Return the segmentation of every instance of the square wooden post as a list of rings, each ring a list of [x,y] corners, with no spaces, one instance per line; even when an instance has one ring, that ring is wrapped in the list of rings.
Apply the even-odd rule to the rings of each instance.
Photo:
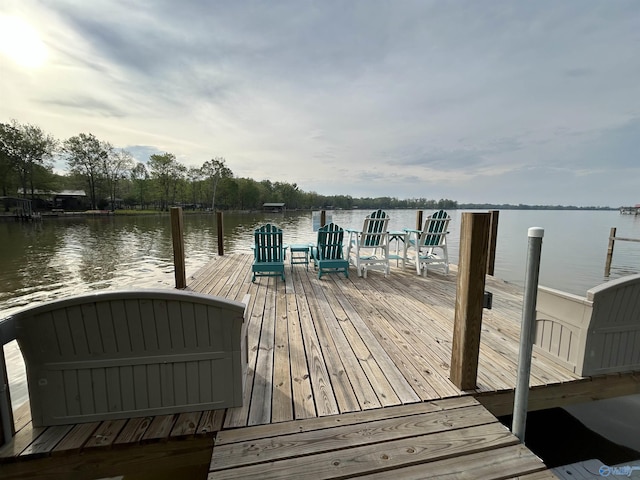
[[[457,286],[450,379],[460,390],[470,390],[476,387],[482,319],[483,301],[487,264],[490,218],[490,213],[474,213],[462,212]]]
[[[174,262],[176,289],[182,289],[186,288],[186,278],[185,257],[183,231],[184,231],[183,224],[182,207],[171,207],[171,227],[173,244]]]
[[[498,229],[499,211],[497,210],[491,210],[490,213],[490,221],[488,261],[487,262],[487,274],[493,276],[494,274],[495,261]]]
[[[223,212],[219,211],[217,213],[216,211],[217,229],[218,253],[219,257],[224,255],[224,239],[223,216]]]

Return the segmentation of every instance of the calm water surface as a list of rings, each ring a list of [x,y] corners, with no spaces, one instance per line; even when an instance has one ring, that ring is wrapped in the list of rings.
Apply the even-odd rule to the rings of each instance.
[[[170,220],[167,215],[130,217],[57,218],[35,223],[0,222],[0,318],[24,306],[92,290],[128,287],[173,287],[174,281]],[[519,285],[523,285],[527,246],[527,229],[535,225],[545,229],[540,275],[541,284],[582,295],[590,288],[605,281],[604,268],[610,228],[617,227],[617,236],[640,239],[640,216],[623,215],[609,211],[508,211],[500,211],[495,276]],[[231,253],[251,253],[253,229],[267,221],[283,227],[286,243],[314,243],[316,234],[312,231],[311,212],[279,214],[224,214],[225,251]],[[629,421],[640,413],[640,395],[574,406],[570,411],[593,429],[613,440],[640,450],[638,430]],[[216,221],[213,215],[184,215],[187,276],[193,274],[217,253]],[[640,242],[618,242],[615,247],[611,278],[640,272]],[[8,364],[14,407],[27,399],[24,365],[19,360]],[[343,227],[360,227],[367,210],[333,211],[333,221]],[[450,225],[449,248],[452,262],[457,264],[461,211],[449,211],[453,219]],[[415,227],[416,211],[392,210],[390,230]],[[4,348],[18,358],[17,346],[13,342]],[[602,425],[593,422],[600,418]]]
[[[0,222],[0,317],[27,305],[92,290],[133,286],[172,286],[174,281],[170,221],[168,216],[113,217],[53,218],[33,223]],[[545,228],[540,276],[541,284],[582,295],[590,288],[606,280],[603,275],[610,227],[617,227],[619,236],[640,238],[640,217],[608,211],[519,211],[509,210],[500,212],[495,276],[522,286],[527,252],[527,229],[533,225]],[[311,212],[280,214],[224,214],[225,253],[251,253],[253,228],[271,221],[283,228],[287,243],[314,242],[316,234],[312,231]],[[187,275],[194,273],[217,253],[216,221],[213,215],[185,215],[185,243]],[[616,242],[611,279],[640,271],[640,242]],[[343,227],[360,227],[367,210],[333,211],[333,221]],[[450,225],[449,249],[452,262],[457,264],[461,211],[449,211],[453,219]],[[416,214],[413,210],[394,210],[390,212],[390,230],[414,227]]]

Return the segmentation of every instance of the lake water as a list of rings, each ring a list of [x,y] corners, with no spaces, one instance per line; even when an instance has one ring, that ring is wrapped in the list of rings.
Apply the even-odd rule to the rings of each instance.
[[[169,217],[164,215],[127,217],[45,218],[41,223],[0,222],[0,317],[23,306],[91,290],[129,286],[172,286],[174,281],[171,238]],[[523,285],[527,248],[527,229],[536,225],[545,229],[540,274],[540,284],[582,295],[590,288],[605,281],[604,268],[610,228],[617,227],[617,236],[640,239],[640,216],[622,215],[615,211],[548,211],[506,210],[500,212],[495,271],[496,276],[510,282]],[[286,243],[314,242],[316,234],[312,231],[311,212],[294,212],[281,214],[224,214],[225,253],[251,252],[253,228],[271,221],[283,228]],[[187,275],[193,273],[217,253],[217,239],[214,215],[184,215]],[[640,271],[640,242],[616,242],[610,279]],[[450,211],[452,218],[448,240],[451,260],[457,264],[461,211]],[[333,211],[333,221],[343,227],[360,227],[366,210]],[[394,210],[390,212],[390,230],[414,227],[416,215],[414,210]]]
[[[0,222],[0,319],[25,306],[92,290],[128,287],[172,287],[174,282],[170,220],[166,215],[127,217],[44,218],[42,222],[28,223]],[[617,227],[617,237],[640,238],[640,216],[622,215],[615,211],[565,211],[505,210],[500,212],[495,269],[495,277],[523,286],[527,249],[527,229],[533,226],[545,228],[540,273],[540,284],[585,296],[586,290],[605,281],[604,270],[610,227]],[[282,213],[224,214],[225,253],[251,253],[253,228],[270,221],[283,228],[286,243],[315,242],[311,212]],[[640,437],[637,419],[640,415],[640,395],[604,402],[600,408],[597,401],[570,409],[580,420],[613,440],[640,450]],[[196,214],[184,216],[187,276],[192,274],[218,253],[215,215]],[[610,279],[640,272],[640,242],[616,242]],[[332,211],[332,220],[340,226],[359,228],[367,210]],[[457,263],[461,211],[450,211],[452,218],[448,243],[452,263]],[[390,230],[415,227],[416,212],[412,210],[391,210]],[[24,377],[23,366],[8,365],[10,378]],[[12,394],[26,396],[26,385],[12,385]]]

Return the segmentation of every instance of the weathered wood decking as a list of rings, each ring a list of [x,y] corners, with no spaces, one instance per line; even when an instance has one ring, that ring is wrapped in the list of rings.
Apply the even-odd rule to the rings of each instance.
[[[244,407],[229,410],[223,427],[232,428],[359,411],[470,394],[475,396],[495,415],[510,414],[517,372],[522,295],[521,288],[487,276],[487,290],[493,291],[493,310],[484,310],[477,389],[462,393],[449,379],[456,287],[456,271],[446,276],[430,271],[427,278],[417,276],[414,269],[393,268],[388,278],[375,272],[366,279],[355,276],[331,275],[318,280],[313,270],[301,267],[287,268],[286,282],[272,278],[250,283],[250,255],[231,255],[219,257],[189,279],[189,289],[239,300],[248,292],[252,299],[248,309],[249,357]],[[530,409],[547,408],[587,400],[640,392],[640,378],[632,374],[582,378],[543,357],[534,356],[532,367]]]
[[[249,355],[242,408],[37,429],[32,428],[27,414],[15,415],[18,433],[11,444],[0,450],[1,473],[8,478],[83,478],[134,473],[152,478],[182,474],[202,479],[210,468],[210,478],[245,478],[254,472],[265,478],[269,472],[294,478],[312,473],[314,478],[364,474],[377,477],[420,478],[428,466],[429,472],[466,472],[467,478],[554,478],[550,472],[537,472],[545,466],[475,401],[474,395],[493,415],[510,414],[515,382],[522,297],[520,289],[488,276],[486,289],[493,292],[493,309],[484,311],[477,389],[461,393],[449,380],[456,283],[455,270],[446,277],[430,270],[428,278],[417,277],[415,270],[394,268],[388,278],[374,271],[365,279],[356,276],[326,275],[319,281],[311,268],[286,266],[286,280],[265,277],[251,283],[251,255],[230,255],[216,258],[187,281],[189,289],[241,301],[246,294],[251,294],[247,311]],[[534,409],[640,392],[640,377],[634,373],[582,379],[542,357],[533,360],[529,408]]]
[[[219,431],[216,439],[211,462],[209,480],[240,479],[292,479],[309,478],[318,479],[363,477],[373,479],[393,478],[412,479],[437,478],[507,478],[543,471],[545,467],[542,461],[519,442],[514,435],[472,397],[466,396],[448,399],[275,424]]]

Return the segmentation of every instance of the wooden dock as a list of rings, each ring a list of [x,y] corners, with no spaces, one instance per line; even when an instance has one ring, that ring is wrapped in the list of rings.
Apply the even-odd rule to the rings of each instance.
[[[484,310],[477,387],[463,392],[449,381],[456,287],[456,269],[446,276],[430,271],[427,278],[417,276],[414,270],[394,267],[389,278],[372,271],[366,280],[355,275],[326,275],[319,281],[311,268],[287,266],[286,281],[263,277],[251,283],[251,255],[219,256],[187,280],[188,289],[240,301],[249,293],[250,301],[247,309],[249,354],[242,408],[58,427],[32,428],[27,409],[16,415],[17,437],[0,451],[2,476],[11,478],[95,478],[118,475],[134,478],[197,478],[208,478],[297,477],[311,473],[313,478],[346,478],[357,474],[373,478],[424,478],[425,470],[467,478],[555,478],[495,417],[511,412],[516,375],[522,298],[521,289],[488,276],[485,290],[493,292],[493,310]],[[542,357],[533,357],[529,409],[540,409],[640,392],[640,374],[618,374],[584,379]]]

